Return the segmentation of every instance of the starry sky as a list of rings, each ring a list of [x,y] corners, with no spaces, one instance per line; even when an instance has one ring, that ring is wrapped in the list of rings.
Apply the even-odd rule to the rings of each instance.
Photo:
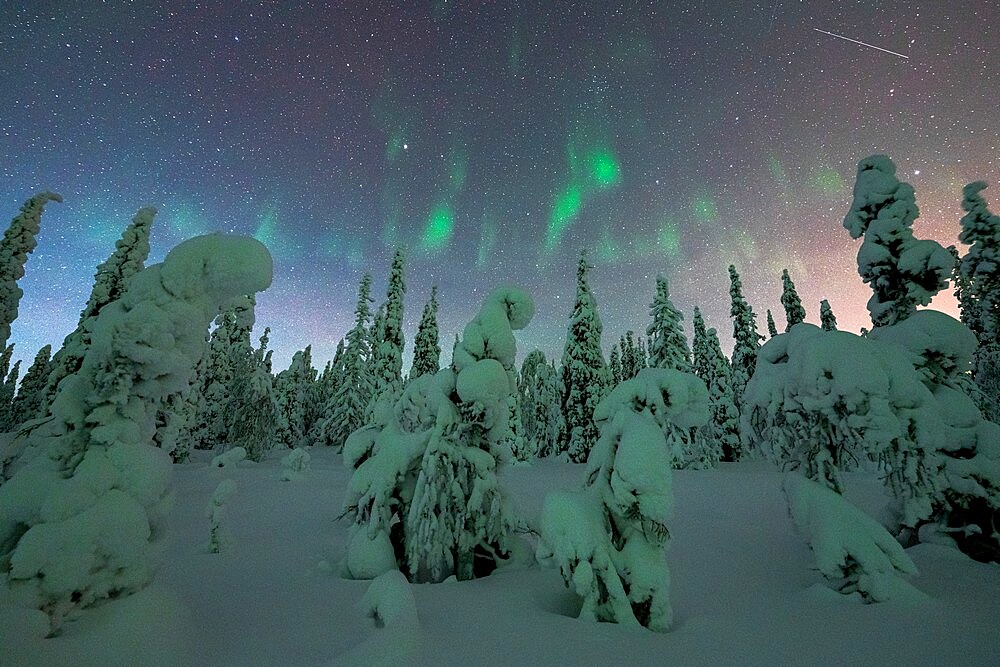
[[[393,247],[407,249],[406,357],[432,284],[440,286],[442,346],[448,358],[452,340],[493,286],[518,283],[535,297],[537,317],[519,337],[521,349],[561,355],[580,248],[588,248],[606,348],[628,329],[644,329],[657,273],[667,276],[675,304],[689,316],[697,304],[730,345],[727,265],[736,264],[762,331],[767,307],[783,329],[780,272],[788,267],[813,322],[821,299],[828,297],[843,329],[857,330],[868,323],[865,303],[870,293],[855,273],[856,242],[842,229],[858,160],[876,151],[889,154],[918,193],[917,235],[955,243],[962,185],[981,178],[995,185],[984,193],[1000,209],[1000,117],[998,111],[1000,5],[991,1],[650,2],[483,0],[296,2],[97,2],[6,0],[0,4],[0,77],[5,89],[0,110],[0,215],[10,219],[29,195],[46,188],[63,194],[65,203],[49,205],[22,287],[25,293],[12,336],[19,357],[30,359],[43,343],[61,344],[88,296],[94,272],[140,205],[158,206],[150,262],[187,237],[216,230],[254,235],[268,245],[275,259],[275,284],[258,299],[257,324],[271,326],[277,368],[308,343],[322,364],[351,325],[357,284],[365,270],[374,273],[376,296],[382,300]],[[818,32],[831,32],[892,51],[894,55]],[[955,312],[949,297],[939,307]]]

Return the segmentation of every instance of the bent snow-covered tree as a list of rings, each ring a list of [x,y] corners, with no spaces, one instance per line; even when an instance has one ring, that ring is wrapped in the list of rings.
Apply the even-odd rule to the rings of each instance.
[[[156,413],[163,398],[190,386],[195,366],[204,352],[207,326],[223,304],[238,295],[264,290],[271,282],[272,266],[268,249],[252,238],[212,235],[194,238],[175,247],[162,262],[137,273],[120,299],[103,309],[94,324],[91,343],[79,371],[61,382],[50,411],[53,418],[31,432],[9,480],[0,487],[0,572],[18,604],[38,608],[50,615],[54,630],[68,613],[109,597],[129,593],[144,587],[151,578],[150,542],[159,532],[172,469],[168,454],[153,445]]]
[[[859,161],[852,205],[842,224],[854,239],[864,237],[857,259],[860,277],[874,290],[867,306],[875,327],[891,325],[912,315],[918,306],[926,306],[936,293],[946,286],[953,261],[947,250],[934,240],[918,240],[913,236],[912,225],[919,214],[912,185],[896,180],[896,166],[886,155],[874,155]]]
[[[57,193],[43,192],[32,197],[22,206],[18,215],[13,218],[10,225],[0,240],[0,349],[5,348],[11,332],[11,324],[17,318],[19,301],[24,292],[18,287],[17,282],[23,276],[28,254],[32,253],[37,244],[36,237],[39,231],[41,218],[45,205],[51,201],[61,202],[62,198]]]
[[[689,430],[708,421],[707,391],[701,380],[690,373],[650,367],[618,385],[599,405],[594,416],[600,428],[600,437],[588,459],[583,491],[549,493],[544,502],[538,560],[558,566],[567,585],[582,598],[581,618],[641,626],[657,631],[667,631],[672,623],[666,550],[673,507],[671,459],[662,433],[670,427]]]

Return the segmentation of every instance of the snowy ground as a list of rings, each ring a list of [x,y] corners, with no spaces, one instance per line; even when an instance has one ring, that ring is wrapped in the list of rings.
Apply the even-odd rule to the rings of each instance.
[[[412,586],[419,619],[417,628],[395,625],[380,628],[358,608],[370,582],[342,580],[336,573],[347,535],[347,524],[337,521],[348,473],[330,450],[318,450],[305,480],[281,482],[280,452],[261,464],[242,462],[234,469],[214,469],[205,458],[175,468],[175,505],[163,546],[162,563],[153,588],[89,611],[53,639],[40,640],[30,618],[5,612],[0,620],[0,664],[72,665],[579,664],[927,664],[995,665],[1000,659],[1000,566],[979,564],[948,548],[924,544],[908,551],[921,572],[912,582],[929,597],[924,602],[869,605],[835,594],[821,584],[808,548],[792,527],[780,489],[782,476],[761,463],[726,465],[715,471],[683,471],[675,474],[676,512],[669,555],[676,626],[667,634],[578,621],[576,602],[556,571],[541,568],[527,558],[479,581]],[[547,461],[504,471],[504,481],[519,499],[526,517],[536,520],[546,491],[578,486],[583,466]],[[206,506],[220,479],[233,478],[239,488],[228,504],[233,546],[227,553],[209,554]],[[876,516],[884,502],[879,486],[866,477],[848,476],[849,498]]]

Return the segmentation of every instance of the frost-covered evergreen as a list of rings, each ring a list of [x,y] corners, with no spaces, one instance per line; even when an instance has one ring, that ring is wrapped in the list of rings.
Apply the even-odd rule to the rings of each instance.
[[[58,384],[66,377],[78,371],[91,340],[93,325],[96,317],[104,307],[116,300],[124,293],[132,276],[142,269],[150,251],[149,234],[156,212],[156,208],[147,207],[139,209],[116,243],[114,252],[97,267],[90,296],[82,311],[76,328],[64,339],[62,347],[55,353],[51,362],[52,367],[39,411],[46,411],[55,395]]]
[[[433,286],[431,292],[431,296],[424,308],[414,342],[414,358],[409,377],[411,381],[422,375],[428,374],[433,375],[439,370],[441,349],[439,343],[439,337],[437,319],[438,304],[437,299],[437,287]]]
[[[734,401],[729,362],[723,352],[715,329],[706,329],[700,310],[696,306],[693,318],[694,333],[693,346],[693,372],[707,385],[710,413],[710,421],[704,426],[699,428],[695,436],[695,448],[702,458],[705,465],[713,465],[719,461],[736,461],[740,456],[739,414]]]
[[[17,424],[14,420],[13,404],[20,371],[21,360],[18,360],[7,374],[5,379],[0,387],[0,432],[5,432],[10,430]]]
[[[171,467],[169,456],[152,445],[156,411],[163,398],[190,385],[195,365],[204,352],[206,327],[220,307],[238,295],[264,290],[271,281],[271,259],[265,247],[254,239],[211,235],[188,240],[173,249],[162,263],[143,270],[131,280],[125,294],[100,312],[80,371],[61,382],[48,419],[28,435],[11,470],[12,475],[0,488],[0,570],[15,604],[41,609],[50,616],[54,630],[68,614],[109,597],[127,594],[144,587],[152,577],[150,540],[162,534],[161,524],[166,511]]]
[[[820,303],[820,310],[821,328],[826,331],[833,331],[837,329],[837,320],[827,299],[823,299]]]
[[[45,345],[37,353],[32,364],[25,375],[12,405],[12,425],[18,425],[36,417],[38,413],[47,381],[51,370],[50,356],[51,352],[51,345]]]
[[[952,261],[948,251],[934,240],[918,240],[913,236],[912,225],[919,214],[912,185],[896,180],[896,166],[886,155],[874,155],[859,161],[853,201],[843,223],[853,239],[864,237],[858,256],[858,269],[863,281],[872,288],[873,294],[867,303],[874,327],[890,325],[905,319],[914,313],[917,307],[927,305],[936,293],[946,287]]]
[[[732,355],[732,382],[735,402],[738,409],[742,411],[742,396],[747,384],[753,376],[756,364],[757,354],[762,338],[757,331],[755,314],[743,295],[740,277],[734,266],[730,265],[728,269],[730,277],[731,315],[733,319],[733,328],[734,347]]]
[[[344,448],[345,462],[355,469],[345,503],[345,513],[355,519],[345,564],[348,575],[369,578],[396,567],[405,570],[412,581],[440,581],[453,574],[462,580],[489,573],[508,550],[509,532],[516,521],[496,479],[497,464],[510,458],[509,399],[517,391],[514,330],[525,327],[533,314],[531,298],[516,288],[500,288],[490,295],[473,321],[468,324],[454,352],[452,365],[433,376],[423,375],[409,383],[394,405],[384,400],[377,401],[375,421],[352,434]]]
[[[534,441],[537,456],[544,457],[555,453],[562,426],[562,417],[560,409],[558,374],[553,366],[546,362],[544,355],[540,350],[534,350],[525,357],[519,379],[519,397],[521,408],[521,416],[525,438]]]
[[[43,192],[32,197],[23,205],[0,240],[0,348],[5,348],[11,332],[11,325],[18,315],[18,305],[23,292],[16,283],[24,274],[28,255],[32,253],[37,244],[36,237],[39,231],[41,218],[45,205],[51,201],[61,202],[62,198],[57,193]]]
[[[594,416],[600,427],[600,438],[589,455],[583,491],[550,493],[544,502],[538,558],[559,568],[566,584],[582,598],[581,618],[646,627],[656,631],[667,631],[672,623],[666,550],[669,537],[668,525],[674,509],[670,455],[662,434],[669,429],[690,430],[705,423],[708,417],[707,393],[702,382],[692,374],[657,368],[642,369],[637,377],[619,384],[600,404]]]
[[[568,329],[561,365],[562,387],[562,405],[565,428],[559,451],[567,451],[571,460],[575,462],[583,462],[596,441],[598,433],[593,421],[593,412],[606,390],[609,378],[601,347],[602,324],[597,312],[596,302],[587,283],[587,272],[591,268],[587,263],[585,253],[581,253],[578,264],[576,297]]]
[[[281,416],[274,389],[267,356],[269,329],[265,329],[260,339],[260,346],[255,350],[244,342],[238,343],[232,350],[234,374],[230,396],[224,411],[224,420],[227,430],[227,442],[229,447],[241,447],[245,450],[247,459],[257,462],[261,461],[274,444],[280,430]]]
[[[612,388],[618,384],[623,380],[622,364],[620,354],[620,348],[618,343],[613,343],[611,349],[609,356],[609,372],[611,379],[611,384]]]
[[[371,316],[371,275],[365,274],[359,286],[358,300],[355,310],[355,325],[347,336],[343,357],[342,368],[338,375],[334,391],[325,406],[323,419],[317,423],[313,439],[315,444],[342,447],[349,436],[362,425],[367,407],[372,397],[372,383],[369,365],[371,358],[370,336],[366,326]]]
[[[769,337],[772,338],[778,334],[771,310],[767,308],[766,315],[766,323]]]
[[[804,321],[806,313],[794,284],[790,277],[788,270],[784,269],[782,273],[782,283],[783,289],[781,297],[781,302],[784,308],[786,316],[786,332],[793,326]]]
[[[307,416],[315,410],[311,404],[315,397],[313,386],[317,380],[317,371],[312,367],[311,346],[307,346],[304,350],[295,352],[288,368],[278,373],[274,381],[275,398],[277,402],[282,423],[281,438],[285,447],[294,448],[303,444],[307,431]]]
[[[757,372],[746,388],[742,416],[742,433],[744,446],[761,448],[783,467],[801,471],[807,478],[842,493],[841,473],[869,460],[877,460],[900,436],[891,405],[905,402],[907,388],[893,385],[912,379],[910,369],[898,355],[882,354],[865,339],[846,332],[826,332],[810,323],[768,340],[759,352]]]
[[[966,326],[942,313],[924,309],[895,324],[876,328],[866,338],[804,324],[770,341],[761,348],[757,373],[746,389],[742,432],[745,442],[771,448],[776,461],[839,493],[842,489],[842,471],[877,464],[898,501],[898,525],[911,539],[927,530],[946,530],[963,549],[981,560],[1000,559],[1000,541],[993,527],[1000,518],[1000,426],[985,420],[960,384],[970,365],[976,339]]]
[[[628,330],[625,335],[621,337],[619,344],[621,351],[621,376],[622,380],[633,379],[641,369],[646,367],[646,361],[644,352],[640,346],[641,341],[637,341],[634,331]]]
[[[224,416],[225,410],[231,398],[236,370],[235,366],[236,350],[250,349],[250,335],[254,322],[255,301],[253,295],[239,295],[215,319],[216,325],[209,340],[206,362],[199,376],[199,387],[196,391],[197,406],[186,428],[186,436],[194,449],[211,449],[226,441],[228,431]]]
[[[993,421],[1000,423],[1000,217],[990,212],[980,192],[987,186],[982,181],[969,184],[963,190],[962,206],[966,213],[961,220],[962,230],[958,239],[970,246],[959,266],[959,274],[968,297],[959,296],[963,311],[963,319],[977,336],[978,344],[973,370],[976,384],[983,396],[982,404],[988,417]]]
[[[682,326],[683,315],[675,307],[670,299],[667,280],[662,276],[656,276],[656,294],[650,308],[651,323],[646,330],[646,334],[649,338],[648,363],[650,367],[673,369],[690,372],[691,368],[691,353]]]
[[[402,386],[402,357],[405,340],[402,329],[405,291],[404,273],[404,259],[402,251],[397,249],[394,254],[389,277],[386,300],[385,304],[380,309],[381,316],[378,320],[377,337],[371,340],[371,355],[372,398],[377,398],[386,390],[398,396]]]

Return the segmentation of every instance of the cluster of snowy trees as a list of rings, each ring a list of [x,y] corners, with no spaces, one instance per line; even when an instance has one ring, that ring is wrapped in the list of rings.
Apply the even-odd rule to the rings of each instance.
[[[314,367],[310,346],[294,354],[288,369],[274,372],[267,328],[253,345],[255,293],[270,283],[270,256],[255,240],[219,236],[199,237],[174,248],[161,265],[144,268],[155,209],[141,208],[95,276],[94,286],[76,327],[54,354],[42,347],[22,379],[8,339],[21,294],[16,283],[34,246],[44,205],[60,197],[47,192],[28,200],[0,242],[0,430],[8,433],[0,443],[0,570],[11,595],[50,614],[54,625],[78,607],[143,586],[150,576],[148,553],[167,498],[170,462],[184,462],[194,449],[230,450],[258,462],[275,447],[298,454],[286,458],[289,480],[307,466],[306,445],[339,448],[353,473],[343,508],[353,527],[343,573],[365,579],[398,568],[413,582],[482,576],[509,558],[513,533],[528,529],[507,500],[496,475],[507,462],[559,455],[587,466],[581,491],[548,499],[540,529],[539,559],[552,562],[584,600],[584,615],[665,630],[671,619],[665,553],[671,507],[670,471],[763,456],[805,477],[786,484],[792,514],[822,559],[837,551],[847,560],[822,560],[821,571],[874,600],[885,598],[890,575],[910,572],[912,565],[840,497],[844,470],[877,470],[898,501],[894,539],[951,541],[978,559],[1000,561],[1000,370],[1000,218],[989,211],[977,182],[964,188],[960,240],[970,248],[964,256],[911,232],[918,211],[912,187],[899,181],[887,156],[862,160],[845,228],[860,244],[858,273],[871,288],[871,332],[840,332],[828,301],[819,303],[819,326],[805,322],[806,312],[787,269],[781,275],[784,331],[767,310],[765,344],[735,266],[729,267],[733,349],[729,357],[695,306],[690,343],[664,277],[657,276],[647,324],[625,332],[604,357],[601,321],[585,252],[579,258],[574,302],[560,364],[535,349],[516,367],[515,331],[529,324],[534,309],[530,296],[512,287],[495,290],[455,342],[450,364],[441,367],[436,288],[422,310],[410,371],[403,375],[404,254],[394,252],[384,301],[375,309],[370,274],[359,282],[354,324],[322,371]],[[963,312],[961,322],[935,311],[917,311],[952,280]],[[817,522],[823,515],[866,525],[863,538],[846,545],[829,537],[851,532]],[[221,498],[210,516],[221,517]]]

